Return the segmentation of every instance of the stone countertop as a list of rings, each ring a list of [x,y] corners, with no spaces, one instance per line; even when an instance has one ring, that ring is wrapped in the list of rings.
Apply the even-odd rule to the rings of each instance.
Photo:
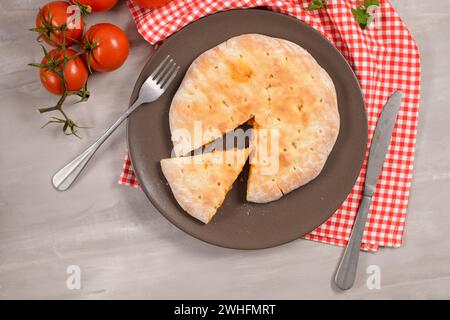
[[[131,42],[131,53],[125,65],[118,71],[108,74],[95,74],[90,80],[91,99],[86,103],[66,107],[67,111],[82,124],[91,128],[80,132],[84,139],[63,136],[57,127],[39,129],[47,117],[35,113],[35,107],[52,105],[58,99],[42,89],[35,69],[25,66],[29,62],[38,62],[42,55],[34,35],[26,30],[33,26],[35,14],[44,1],[17,0],[0,2],[0,51],[2,55],[0,82],[1,98],[0,137],[1,141],[0,172],[0,298],[60,298],[64,299],[133,298],[222,299],[323,298],[351,299],[408,298],[450,298],[450,211],[450,146],[449,139],[450,63],[448,57],[450,46],[450,1],[392,1],[418,43],[422,58],[422,92],[413,185],[403,247],[399,249],[383,249],[377,254],[362,253],[355,288],[346,292],[337,291],[330,283],[343,248],[301,240],[271,249],[256,251],[242,251],[219,248],[199,241],[180,231],[159,214],[140,191],[117,184],[126,148],[125,126],[119,129],[93,159],[80,179],[68,193],[55,192],[50,183],[50,177],[56,170],[98,137],[126,108],[131,90],[139,72],[153,49],[139,36],[124,2],[107,13],[98,13],[87,18],[88,25],[100,22],[113,22],[126,30]],[[69,290],[66,285],[67,269],[71,264],[81,268],[81,290]],[[381,273],[381,288],[370,290],[366,284],[368,268],[372,265],[378,266]]]

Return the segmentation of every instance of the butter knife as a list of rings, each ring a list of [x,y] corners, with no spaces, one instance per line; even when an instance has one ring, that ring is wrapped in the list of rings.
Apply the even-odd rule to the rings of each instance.
[[[338,266],[334,280],[336,285],[343,290],[350,289],[353,285],[355,278],[359,256],[361,243],[370,205],[375,189],[390,143],[398,111],[400,107],[403,94],[401,91],[396,91],[390,97],[384,106],[374,132],[368,158],[366,177],[363,192],[363,196],[358,210],[357,215],[350,238],[350,239]]]

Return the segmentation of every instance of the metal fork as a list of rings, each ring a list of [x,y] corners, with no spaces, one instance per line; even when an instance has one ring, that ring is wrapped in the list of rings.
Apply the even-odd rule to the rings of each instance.
[[[94,143],[82,153],[57,172],[56,172],[52,178],[52,183],[55,188],[60,191],[64,191],[68,189],[76,179],[94,154],[103,143],[127,117],[137,109],[141,104],[152,102],[158,99],[163,94],[175,77],[180,67],[168,55],[156,68],[143,84],[140,89],[138,97],[131,107],[129,107],[125,113]]]

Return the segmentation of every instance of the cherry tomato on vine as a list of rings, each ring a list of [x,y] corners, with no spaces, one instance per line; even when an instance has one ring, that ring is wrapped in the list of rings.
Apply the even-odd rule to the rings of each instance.
[[[110,9],[117,4],[118,0],[71,0],[69,1],[73,4],[78,4],[86,7],[90,7],[91,12],[99,12],[106,11]]]
[[[65,45],[68,47],[72,45],[82,37],[84,25],[84,18],[80,15],[76,15],[81,11],[74,10],[69,3],[62,1],[54,1],[48,3],[39,10],[36,19],[36,29],[33,29],[39,32],[39,38],[43,40],[47,43],[55,47],[61,46],[63,41],[63,32],[57,29],[66,24],[65,37]]]
[[[166,4],[172,0],[133,0],[134,3],[140,6],[145,8],[152,9],[159,7]]]
[[[101,23],[93,26],[87,31],[83,38],[83,47],[86,51],[85,55],[85,59],[91,69],[101,72],[109,72],[117,69],[124,63],[128,56],[129,52],[129,41],[127,35],[118,27],[112,24],[106,23]]]
[[[40,79],[43,86],[50,92],[57,95],[63,94],[64,90],[62,80],[58,74],[56,69],[62,70],[63,66],[62,60],[64,57],[63,51],[59,49],[53,49],[48,54],[48,56],[43,58],[40,65],[51,65],[46,67],[44,66],[40,67]],[[80,90],[83,88],[87,81],[89,73],[87,68],[81,56],[71,57],[78,53],[75,51],[70,49],[66,49],[66,56],[68,60],[63,71],[66,89],[69,92],[75,92]]]

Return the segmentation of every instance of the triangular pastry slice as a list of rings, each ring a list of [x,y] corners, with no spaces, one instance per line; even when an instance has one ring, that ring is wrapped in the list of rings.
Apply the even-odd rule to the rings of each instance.
[[[188,157],[182,157],[162,159],[161,164],[162,171],[168,182],[174,196],[181,207],[192,216],[205,223],[209,222],[223,202],[229,190],[241,171],[248,157],[248,149],[233,149],[225,150],[216,150],[209,153],[205,153]]]

